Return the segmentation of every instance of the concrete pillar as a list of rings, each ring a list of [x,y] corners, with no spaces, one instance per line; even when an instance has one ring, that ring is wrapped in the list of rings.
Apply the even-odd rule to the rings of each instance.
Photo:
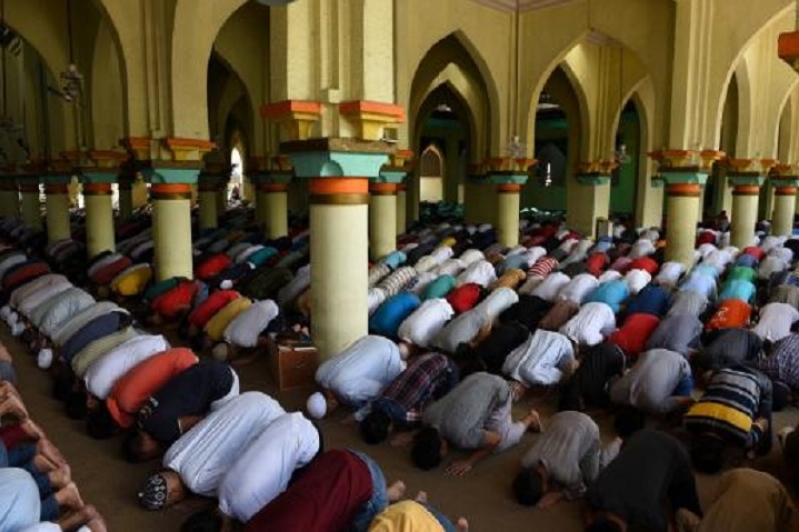
[[[779,236],[790,236],[793,231],[793,225],[795,213],[797,186],[778,186],[775,187],[774,208],[772,220],[772,234]]]
[[[217,190],[217,213],[220,214],[226,212],[228,205],[228,193],[227,184],[225,183]]]
[[[118,204],[119,220],[127,220],[132,217],[133,209],[133,196],[132,183],[120,179],[118,186]]]
[[[407,187],[404,183],[398,184],[396,200],[396,214],[397,234],[400,235],[405,233],[407,229]]]
[[[311,271],[312,301],[312,336],[322,359],[329,358],[368,333],[368,205],[369,199],[367,178],[312,178],[309,183],[310,201],[310,236],[312,265]]]
[[[87,251],[90,259],[106,250],[115,251],[115,240],[112,198],[112,188],[110,183],[84,183],[83,189],[86,217],[86,229]]]
[[[38,182],[34,184],[33,183],[19,184],[21,198],[20,203],[22,220],[27,226],[34,227],[42,227],[40,196],[40,190]]]
[[[19,216],[19,206],[20,200],[18,187],[14,180],[12,179],[5,178],[0,185],[0,217],[7,219],[18,218]]]
[[[49,243],[71,238],[71,231],[69,213],[69,193],[67,184],[48,184],[45,186],[46,198],[46,224]]]
[[[218,227],[218,189],[215,185],[199,183],[199,227],[201,230],[214,228]]]
[[[191,230],[191,185],[186,183],[159,183],[151,185],[151,196],[154,207],[153,223],[154,227],[154,246],[156,279],[160,281],[174,277],[193,278]]]
[[[754,236],[755,226],[757,222],[758,206],[760,187],[756,185],[737,185],[733,192],[733,206],[731,220],[731,245],[741,249],[750,245]]]
[[[521,185],[515,184],[502,184],[497,186],[497,226],[498,240],[500,244],[506,247],[513,247],[519,244],[519,216]]]
[[[694,263],[694,254],[701,190],[702,186],[698,184],[687,183],[667,184],[667,237],[666,260],[680,262],[688,268],[692,267]]]
[[[397,203],[396,199],[397,187],[396,183],[388,183],[376,182],[369,185],[370,196],[369,201],[369,248],[371,260],[377,260],[389,254],[396,249],[397,225]]]
[[[259,225],[263,227],[265,236],[269,239],[274,239],[288,235],[288,209],[289,195],[287,183],[261,183],[257,185],[256,214]]]

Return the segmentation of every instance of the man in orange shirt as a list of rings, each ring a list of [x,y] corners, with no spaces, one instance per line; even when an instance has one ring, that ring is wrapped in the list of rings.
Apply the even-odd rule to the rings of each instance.
[[[718,329],[741,328],[745,327],[749,324],[752,309],[749,304],[739,299],[729,299],[722,302],[716,311],[706,325],[706,331],[710,331]]]
[[[111,393],[105,402],[97,402],[91,405],[93,407],[87,419],[87,430],[94,439],[104,439],[113,435],[119,428],[128,429],[135,423],[135,417],[148,398],[174,377],[190,367],[198,363],[198,357],[188,348],[172,348],[145,360],[137,365],[116,382]]]

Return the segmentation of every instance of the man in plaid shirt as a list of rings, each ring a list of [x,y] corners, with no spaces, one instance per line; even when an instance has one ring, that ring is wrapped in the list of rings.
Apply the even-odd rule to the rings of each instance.
[[[407,429],[418,423],[421,418],[422,409],[429,403],[447,394],[458,383],[458,371],[453,361],[445,355],[438,353],[428,353],[414,359],[404,371],[387,387],[379,398],[356,413],[355,417],[360,421],[360,430],[365,442],[376,445],[386,439],[392,427]]]

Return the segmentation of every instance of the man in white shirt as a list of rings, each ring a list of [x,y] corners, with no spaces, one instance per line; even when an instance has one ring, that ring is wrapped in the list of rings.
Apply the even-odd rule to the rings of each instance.
[[[559,292],[557,296],[557,300],[568,300],[581,305],[582,300],[592,291],[599,286],[599,282],[596,277],[588,273],[585,273],[577,275],[568,282]]]
[[[571,280],[569,276],[561,272],[552,272],[541,281],[530,293],[531,295],[539,297],[549,302],[554,302],[556,299],[559,293]]]
[[[615,314],[610,306],[604,303],[598,302],[589,302],[582,306],[576,315],[569,320],[560,330],[561,333],[579,345],[583,345],[592,346],[602,342],[607,333],[612,332],[616,326]]]
[[[636,294],[644,288],[652,280],[652,276],[647,271],[639,269],[634,269],[627,273],[624,278],[630,289],[631,294]]]
[[[252,350],[258,348],[267,348],[269,340],[268,333],[273,332],[280,332],[276,328],[281,320],[277,319],[280,312],[278,306],[273,300],[266,300],[258,301],[237,315],[227,326],[223,334],[224,341],[213,348],[214,357],[219,360],[231,360],[236,358],[242,350]]]
[[[189,492],[206,497],[216,496],[222,479],[235,460],[268,426],[286,412],[274,399],[260,392],[245,392],[229,401],[217,410],[213,411],[189,431],[181,436],[167,451],[162,462],[164,470],[151,476],[138,497],[141,504],[151,510],[158,510],[184,499]]]
[[[685,267],[682,263],[670,261],[665,263],[661,266],[660,270],[655,278],[655,282],[669,288],[677,287],[680,277],[686,272]]]
[[[497,279],[494,266],[486,260],[481,260],[470,265],[457,277],[457,285],[460,286],[470,283],[476,283],[483,287],[487,287]]]
[[[761,308],[758,322],[751,330],[763,340],[771,342],[777,342],[790,335],[793,324],[799,320],[799,311],[789,304],[774,302],[766,305]]]
[[[574,347],[572,343],[565,335],[555,332],[538,329],[523,343],[511,352],[505,360],[502,370],[504,374],[517,383],[514,389],[516,397],[520,397],[523,390],[535,385],[548,386],[557,384],[566,376],[570,375],[576,368],[576,363]]]
[[[385,387],[406,367],[405,360],[408,354],[408,346],[398,345],[383,336],[369,335],[358,340],[339,354],[332,357],[320,365],[316,373],[316,381],[322,391],[312,395],[309,399],[309,411],[317,418],[321,418],[338,407],[339,402],[351,407],[357,408],[378,397]]]
[[[140,335],[122,344],[113,350],[107,353],[90,366],[84,377],[84,383],[88,392],[98,399],[105,400],[111,392],[117,380],[123,376],[134,366],[156,354],[169,349],[170,345],[162,335]]]
[[[448,301],[442,298],[437,298],[426,301],[402,322],[398,330],[398,336],[401,340],[422,348],[427,348],[435,336],[440,332],[455,313]]]

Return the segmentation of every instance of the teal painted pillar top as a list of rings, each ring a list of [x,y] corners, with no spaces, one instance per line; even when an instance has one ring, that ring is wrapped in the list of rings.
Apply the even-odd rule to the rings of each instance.
[[[281,144],[281,151],[287,154],[294,168],[294,175],[299,178],[334,178],[345,177],[352,178],[356,177],[374,179],[380,176],[382,167],[388,162],[390,154],[394,153],[394,147],[388,143],[377,141],[367,141],[355,139],[322,138],[303,141],[294,141]]]

